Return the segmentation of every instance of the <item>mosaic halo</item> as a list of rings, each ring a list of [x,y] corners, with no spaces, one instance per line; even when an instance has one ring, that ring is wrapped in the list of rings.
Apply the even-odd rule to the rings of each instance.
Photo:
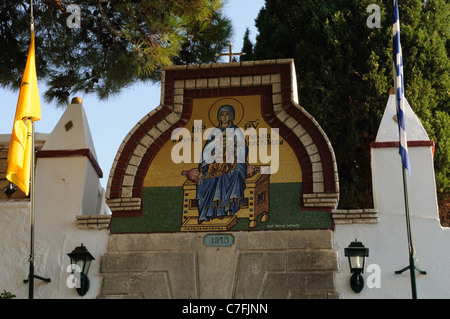
[[[233,120],[233,124],[237,126],[239,125],[239,124],[242,120],[244,116],[244,108],[242,104],[237,100],[233,98],[224,98],[218,100],[213,104],[209,110],[208,117],[209,121],[213,127],[218,127],[219,124],[217,118],[217,113],[220,108],[224,105],[229,105],[233,107],[235,111],[235,119]]]

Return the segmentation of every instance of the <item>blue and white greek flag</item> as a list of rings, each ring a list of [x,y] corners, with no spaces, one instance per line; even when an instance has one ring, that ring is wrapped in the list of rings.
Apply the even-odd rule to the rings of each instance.
[[[396,105],[399,130],[399,151],[403,165],[407,170],[410,175],[410,164],[409,160],[407,142],[405,122],[405,108],[403,69],[403,63],[400,39],[400,26],[399,15],[398,0],[394,0],[393,21],[393,47],[394,73],[394,78],[396,94]]]

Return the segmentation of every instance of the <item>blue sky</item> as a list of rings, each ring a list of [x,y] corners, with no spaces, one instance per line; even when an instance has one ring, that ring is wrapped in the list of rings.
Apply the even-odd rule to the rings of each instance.
[[[116,152],[122,141],[131,129],[148,113],[159,105],[161,93],[160,84],[137,84],[125,90],[121,94],[106,101],[99,101],[95,96],[79,95],[83,100],[83,105],[87,116],[99,163],[104,175],[101,183],[105,187]],[[224,13],[232,21],[234,33],[232,39],[234,53],[242,48],[242,42],[246,28],[250,29],[252,42],[258,33],[254,25],[254,21],[265,2],[264,0],[225,0]],[[11,134],[19,91],[13,92],[9,90],[0,90],[1,103],[0,108],[0,134]],[[56,109],[56,105],[46,103],[43,98],[44,88],[44,81],[39,81],[38,73],[38,82],[41,98],[42,119],[34,124],[38,133],[51,133],[64,111],[61,107]],[[227,62],[228,57],[223,57],[222,61]]]

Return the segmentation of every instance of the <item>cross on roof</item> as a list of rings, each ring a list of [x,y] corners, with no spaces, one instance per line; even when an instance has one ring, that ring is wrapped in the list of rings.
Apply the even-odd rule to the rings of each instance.
[[[235,55],[244,55],[247,53],[233,53],[232,50],[232,43],[233,42],[229,41],[229,51],[228,53],[216,54],[216,56],[229,56],[229,63],[233,62],[232,61],[232,57]]]

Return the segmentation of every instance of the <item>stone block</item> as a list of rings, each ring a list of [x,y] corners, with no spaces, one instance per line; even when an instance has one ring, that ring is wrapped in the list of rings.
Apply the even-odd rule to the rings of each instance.
[[[334,291],[334,280],[332,272],[272,272],[268,274],[264,290],[260,298],[277,299],[288,299],[291,295],[291,290],[297,291],[297,293],[302,292],[313,294],[316,293],[325,293]]]
[[[211,88],[215,88],[219,86],[219,82],[218,78],[212,78],[208,79],[208,87]]]
[[[145,299],[166,299],[173,298],[172,292],[168,282],[167,273],[163,272],[148,272],[146,273],[134,273],[129,275],[128,282],[128,292],[134,294],[138,293],[143,295]]]
[[[118,294],[128,294],[129,292],[128,285],[128,281],[129,279],[127,274],[124,275],[123,273],[118,273],[116,274],[108,274],[110,275],[104,277],[103,280],[102,289],[102,293],[103,295]]]
[[[164,132],[169,129],[171,125],[170,124],[170,123],[165,120],[163,120],[156,125],[158,129],[160,132]]]
[[[288,117],[286,121],[285,120],[285,125],[291,129],[293,129],[298,123],[298,122],[295,118],[291,117]]]
[[[185,83],[185,88],[188,89],[194,89],[196,85],[196,80],[194,79],[188,79],[190,80],[186,80]]]
[[[285,111],[282,109],[280,109],[280,111],[277,115],[278,119],[282,122],[284,122],[289,116],[289,114]],[[279,104],[274,104],[277,105],[281,105],[281,103]]]
[[[286,261],[285,252],[281,251],[259,252],[253,252],[249,251],[240,253],[237,266],[236,287],[233,298],[246,298],[254,299],[259,298],[263,279],[268,271],[285,270],[286,268]]]
[[[271,249],[269,250],[278,249],[331,249],[333,244],[332,241],[332,230],[311,231],[307,230],[301,230],[299,231],[293,231],[283,232],[282,236],[277,233],[280,233],[276,231],[250,232],[248,235],[248,249]]]
[[[131,186],[129,187],[133,186],[134,180],[134,176],[129,175],[125,175],[123,179],[122,185],[125,186]]]
[[[246,77],[242,77],[241,82],[242,86],[249,86],[253,84],[253,78],[252,76],[248,76]]]
[[[334,277],[333,272],[309,272],[306,277],[305,290],[310,291],[333,291],[334,289]]]
[[[229,87],[231,82],[231,81],[230,77],[222,77],[220,78],[219,79],[219,87]]]
[[[174,81],[174,88],[177,89],[184,89],[185,85],[185,81],[181,80],[176,80],[178,81]]]
[[[172,110],[176,113],[182,113],[183,108],[183,104],[179,103],[175,103],[177,104],[174,104],[174,109]]]
[[[175,113],[171,113],[166,117],[166,121],[172,125],[177,122],[180,118],[181,117],[177,114]]]
[[[273,94],[272,96],[272,100],[273,104],[278,104],[282,103],[282,95],[280,94]]]
[[[199,89],[207,88],[208,86],[208,79],[204,78],[201,78],[196,80],[196,88]]]
[[[241,84],[241,78],[239,77],[231,77],[231,86],[234,87],[239,87]]]
[[[288,250],[287,253],[287,271],[298,270],[338,270],[337,259],[337,252],[330,250]]]
[[[195,264],[196,256],[191,252],[115,252],[105,254],[102,261],[101,268],[101,273],[104,274],[104,283],[103,294],[143,293],[146,298],[198,298],[197,285],[197,276]],[[117,283],[110,282],[114,279]]]

